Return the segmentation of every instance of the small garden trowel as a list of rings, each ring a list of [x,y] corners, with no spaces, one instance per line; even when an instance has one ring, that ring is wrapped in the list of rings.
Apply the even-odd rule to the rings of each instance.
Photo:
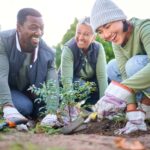
[[[87,128],[89,122],[93,120],[96,120],[97,116],[97,113],[96,112],[92,112],[86,119],[82,117],[78,117],[77,119],[73,121],[69,124],[65,126],[61,129],[61,132],[64,134],[70,134],[83,130]]]

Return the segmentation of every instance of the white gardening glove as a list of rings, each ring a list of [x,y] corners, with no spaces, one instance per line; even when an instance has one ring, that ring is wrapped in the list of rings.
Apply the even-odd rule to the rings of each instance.
[[[125,127],[121,129],[116,130],[115,133],[116,134],[120,135],[121,134],[128,134],[132,132],[140,130],[143,131],[147,131],[147,127],[144,121],[145,119],[145,113],[143,111],[137,110],[138,111],[134,111],[128,112],[126,113],[126,117],[128,121]]]
[[[29,131],[27,125],[23,124],[19,124],[21,125],[17,125],[16,128],[18,131],[25,132]]]
[[[58,121],[58,120],[57,116],[53,114],[49,114],[47,115],[42,119],[41,124],[43,126],[49,126],[54,127],[55,126],[59,127],[63,125]]]
[[[142,110],[146,113],[145,119],[150,119],[150,105],[142,104],[141,105]]]
[[[21,114],[20,114],[16,108],[9,106],[5,106],[3,109],[3,115],[4,119],[6,119],[8,121],[24,123],[28,121],[28,119]]]
[[[51,127],[55,126],[59,127],[62,126],[67,125],[71,122],[77,119],[77,118],[79,114],[80,113],[79,108],[78,108],[74,106],[71,107],[71,105],[69,108],[67,107],[64,108],[64,112],[65,113],[61,114],[60,118],[61,117],[62,122],[59,121],[57,116],[53,114],[51,114],[45,115],[47,116],[43,118],[41,122],[41,125],[44,126],[53,126]],[[70,110],[68,109],[70,108]]]
[[[94,111],[98,112],[98,117],[101,118],[106,117],[110,115],[113,115],[120,111],[125,109],[127,100],[129,99],[131,99],[129,98],[133,96],[133,94],[132,90],[127,87],[126,86],[114,81],[112,81],[107,88],[105,92],[105,95],[97,102],[93,108]]]
[[[109,103],[106,101],[108,97],[106,96],[103,97],[97,102],[93,108],[93,111],[96,112],[97,112],[98,118],[100,118],[107,117],[107,116],[115,114],[116,111],[117,113],[118,109],[114,104],[110,103]]]
[[[76,106],[68,106],[70,107],[66,106],[64,109],[64,114],[63,112],[62,118],[64,122],[65,126],[66,125],[73,121],[77,119],[80,113],[80,109]]]

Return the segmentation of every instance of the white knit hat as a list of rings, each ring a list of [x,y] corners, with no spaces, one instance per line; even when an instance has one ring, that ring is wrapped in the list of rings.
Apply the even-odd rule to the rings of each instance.
[[[94,30],[95,32],[97,28],[102,26],[106,24],[111,22],[120,20],[124,20],[126,19],[126,15],[124,13],[113,1],[109,0],[96,0],[94,5],[92,9],[91,16],[91,23]]]

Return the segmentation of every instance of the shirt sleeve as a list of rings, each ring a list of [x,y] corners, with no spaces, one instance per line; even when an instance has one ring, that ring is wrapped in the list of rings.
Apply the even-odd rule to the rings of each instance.
[[[146,89],[150,87],[150,63],[148,63],[145,67],[129,78],[123,81],[123,85],[124,84],[128,86],[136,91],[142,90]],[[150,59],[150,21],[143,23],[143,26],[142,24],[139,30],[139,34],[142,45],[143,43],[144,50],[145,50],[147,54],[149,59]]]
[[[9,63],[5,48],[1,38],[0,39],[0,104],[2,104],[2,105],[6,103],[8,103],[12,104],[12,102],[10,90],[8,83],[8,79],[9,67]]]
[[[123,80],[127,79],[127,75],[125,70],[125,66],[128,60],[127,58],[123,53],[121,49],[122,48],[120,48],[117,46],[113,45],[113,49],[116,61],[117,61],[118,66],[121,76],[122,80]]]
[[[96,69],[96,74],[98,82],[99,89],[100,99],[103,95],[104,96],[105,89],[107,88],[108,84],[106,69],[106,57],[104,49],[101,44],[100,46],[97,60]]]
[[[68,88],[72,86],[73,74],[73,55],[70,49],[66,46],[64,46],[62,51],[61,62],[61,78],[63,86],[67,88],[68,86]]]

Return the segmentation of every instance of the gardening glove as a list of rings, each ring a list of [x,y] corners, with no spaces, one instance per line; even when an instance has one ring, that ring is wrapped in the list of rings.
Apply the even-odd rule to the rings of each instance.
[[[64,124],[65,125],[66,125],[73,121],[77,119],[80,113],[80,109],[76,106],[68,106],[70,107],[66,106],[64,109],[64,113],[63,113],[62,117]]]
[[[150,119],[150,105],[148,105],[141,103],[141,107],[142,109],[146,114],[145,119]]]
[[[147,131],[147,127],[144,121],[145,119],[145,113],[143,111],[137,110],[135,111],[127,112],[126,115],[126,117],[128,121],[125,127],[121,129],[115,131],[115,134],[119,134],[117,135],[124,134],[128,134],[132,132],[140,130],[143,131]]]
[[[42,119],[41,124],[42,126],[46,126],[57,127],[61,127],[62,125],[63,124],[59,122],[57,116],[53,114],[49,114],[47,115]]]
[[[74,106],[69,106],[71,107],[65,107],[64,110],[63,114],[59,117],[61,118],[59,119],[58,119],[57,115],[51,114],[45,115],[47,116],[43,118],[41,122],[41,125],[46,126],[53,126],[51,127],[56,126],[58,127],[70,124],[70,122],[71,122],[77,119],[77,118],[80,113],[79,109],[78,108]],[[62,121],[60,122],[59,120],[60,120]]]
[[[21,125],[17,125],[16,128],[18,131],[25,132],[29,131],[27,125],[23,124],[19,124]]]
[[[89,115],[84,121],[84,123],[89,123],[91,121],[95,121],[97,118],[97,112],[93,112],[90,114]]]
[[[105,92],[105,95],[97,102],[93,108],[93,110],[97,112],[98,114],[98,118],[101,118],[116,114],[117,113],[120,111],[125,109],[127,100],[131,98],[133,95],[133,94],[132,90],[127,87],[126,86],[114,81],[112,81],[107,88]]]
[[[15,122],[19,122],[22,123],[20,122],[24,123],[28,121],[27,117],[26,119],[22,114],[20,114],[16,108],[9,106],[7,106],[3,108],[3,116],[7,121],[11,121],[15,123]]]

